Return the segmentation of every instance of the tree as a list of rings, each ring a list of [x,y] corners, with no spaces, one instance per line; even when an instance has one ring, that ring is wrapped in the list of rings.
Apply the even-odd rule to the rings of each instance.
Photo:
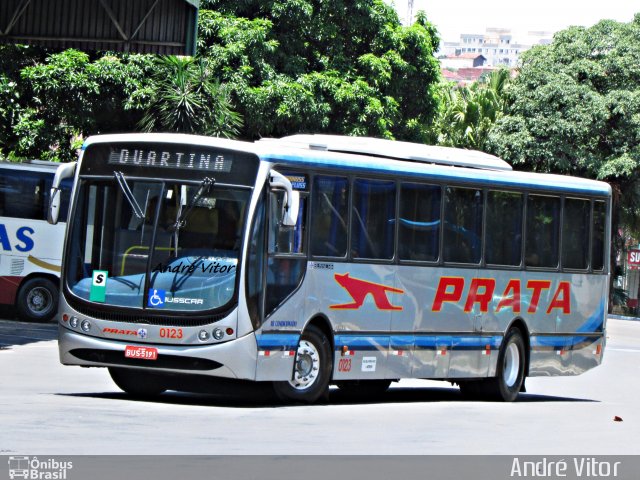
[[[244,137],[278,136],[304,131],[367,135],[420,141],[427,138],[436,107],[433,89],[439,77],[439,65],[434,56],[439,41],[435,30],[422,13],[411,27],[402,27],[394,10],[382,0],[335,1],[305,0],[234,1],[224,0],[203,1],[200,19],[199,55],[209,58],[220,73],[222,81],[232,86],[234,99],[245,119]]]
[[[446,146],[482,150],[486,150],[489,133],[499,118],[503,116],[506,110],[507,104],[505,91],[510,80],[510,72],[506,69],[502,69],[492,72],[470,86],[459,87],[448,83],[442,84],[440,109],[434,127],[437,143]]]
[[[130,95],[141,86],[150,64],[146,55],[103,55],[92,58],[88,54],[74,50],[50,54],[40,48],[30,57],[31,49],[23,47],[12,47],[23,50],[16,68],[0,75],[0,110],[10,110],[10,116],[5,117],[0,136],[0,147],[6,156],[48,159],[66,161],[74,158],[77,145],[73,145],[73,139],[80,139],[89,134],[106,133],[133,129],[139,115],[136,105],[129,103]],[[8,59],[0,53],[5,63]]]
[[[638,178],[640,163],[640,13],[631,23],[622,23],[605,20],[590,28],[573,27],[556,34],[551,45],[535,47],[522,55],[522,66],[510,92],[512,103],[509,108],[509,114],[500,119],[490,135],[489,146],[491,150],[517,167],[539,171],[560,173],[599,179],[609,182],[613,189],[614,200],[612,233],[617,246],[612,253],[612,260],[621,243],[618,234],[620,224],[632,225],[638,232],[640,213],[640,185]]]
[[[240,115],[233,111],[226,88],[215,79],[203,60],[196,61],[192,58],[171,56],[158,58],[147,93],[151,99],[145,113],[139,124],[143,131],[166,131],[201,134],[231,138],[237,136],[238,130],[242,123]]]

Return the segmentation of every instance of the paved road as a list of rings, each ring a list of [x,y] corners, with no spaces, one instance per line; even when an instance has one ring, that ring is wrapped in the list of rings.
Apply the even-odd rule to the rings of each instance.
[[[506,404],[463,401],[457,389],[444,382],[409,380],[399,382],[384,395],[367,402],[351,400],[332,390],[330,404],[314,406],[279,406],[261,396],[259,390],[247,395],[195,395],[170,392],[154,402],[134,401],[119,391],[111,381],[105,369],[87,369],[60,366],[57,355],[54,324],[33,325],[0,321],[0,340],[5,346],[0,353],[0,455],[33,454],[266,454],[272,455],[293,454],[504,454],[578,455],[640,454],[640,381],[640,322],[614,320],[609,322],[609,336],[604,365],[579,377],[527,379],[528,392],[516,403]]]

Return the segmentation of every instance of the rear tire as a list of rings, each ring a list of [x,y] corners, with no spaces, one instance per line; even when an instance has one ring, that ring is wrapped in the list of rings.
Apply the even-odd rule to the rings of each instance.
[[[145,398],[157,396],[167,390],[166,384],[163,378],[158,374],[151,372],[122,368],[109,367],[109,372],[112,379],[119,388],[130,395],[141,398]]]
[[[511,402],[517,399],[525,380],[525,370],[526,364],[525,345],[520,329],[512,328],[505,337],[498,358],[495,377],[479,380],[468,380],[460,383],[460,388],[463,395],[471,399],[484,399],[498,401]]]
[[[318,328],[311,325],[301,335],[297,349],[291,380],[283,382],[273,382],[273,388],[280,401],[312,404],[320,399],[328,401],[329,383],[332,375],[333,361],[331,345],[325,334]]]
[[[50,279],[41,277],[36,277],[25,281],[18,291],[16,302],[16,306],[19,316],[22,320],[43,322],[50,321],[57,313],[59,298],[59,290],[57,285]]]

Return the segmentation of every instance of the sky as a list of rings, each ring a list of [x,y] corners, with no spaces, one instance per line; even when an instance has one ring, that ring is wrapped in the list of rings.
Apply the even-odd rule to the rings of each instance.
[[[484,33],[487,27],[510,28],[513,33],[532,31],[547,31],[552,33],[573,25],[590,26],[605,18],[630,23],[635,13],[640,13],[640,0],[547,0],[524,1],[512,0],[414,0],[414,13],[420,10],[425,11],[429,20],[436,25],[443,41],[458,41],[461,33]],[[395,6],[403,23],[406,16],[408,0],[387,0]]]

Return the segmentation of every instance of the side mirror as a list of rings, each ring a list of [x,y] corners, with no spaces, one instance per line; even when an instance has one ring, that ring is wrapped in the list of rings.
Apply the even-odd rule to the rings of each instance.
[[[60,186],[62,181],[67,178],[73,177],[75,173],[77,162],[71,162],[69,163],[61,164],[57,169],[55,174],[50,192],[47,219],[48,223],[54,225],[58,223],[61,203],[61,190]]]
[[[290,181],[285,176],[274,170],[271,170],[269,180],[271,189],[283,189],[285,192],[285,199],[283,204],[282,221],[282,225],[291,227],[296,225],[299,212],[299,191],[294,191]]]

